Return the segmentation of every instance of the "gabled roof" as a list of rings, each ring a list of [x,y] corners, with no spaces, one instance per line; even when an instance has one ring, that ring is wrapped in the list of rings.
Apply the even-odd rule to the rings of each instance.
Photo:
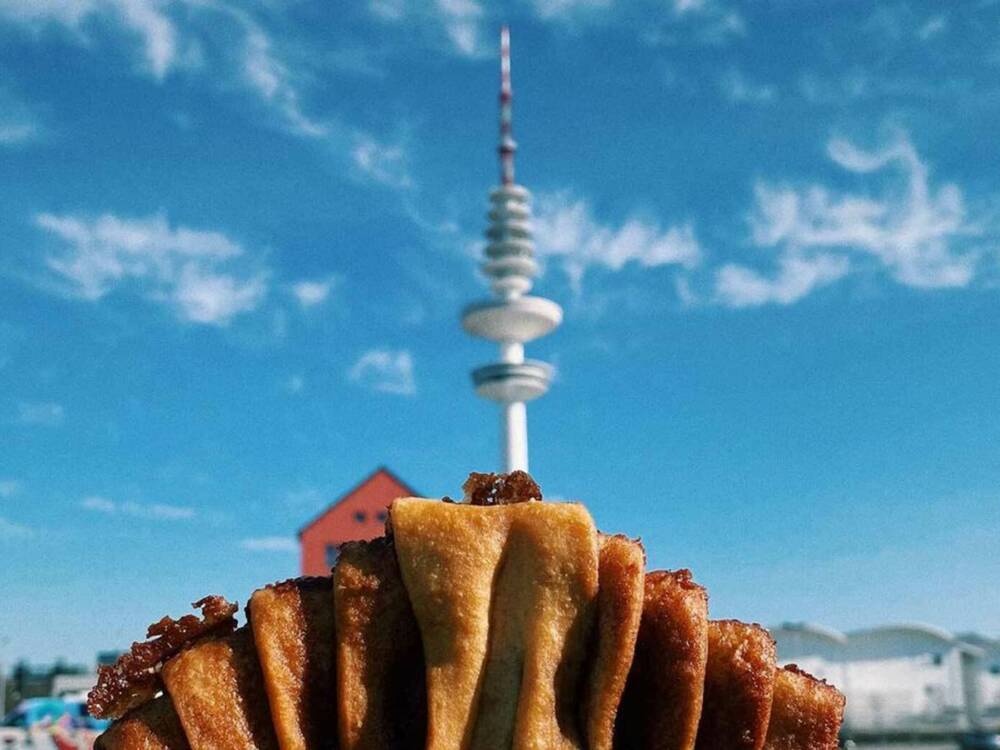
[[[378,476],[386,476],[398,484],[411,496],[420,495],[389,469],[383,465],[378,467],[313,518],[298,530],[297,534],[299,538],[310,528],[323,518],[338,505],[352,497]]]

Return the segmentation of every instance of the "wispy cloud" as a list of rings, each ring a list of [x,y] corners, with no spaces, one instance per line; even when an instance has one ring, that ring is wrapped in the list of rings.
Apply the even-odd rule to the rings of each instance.
[[[17,421],[21,424],[25,425],[51,427],[59,426],[63,423],[65,415],[64,407],[60,404],[55,402],[20,402],[17,406]]]
[[[296,489],[290,490],[283,495],[282,500],[283,504],[288,508],[297,512],[306,511],[311,512],[324,506],[329,502],[328,494],[316,487],[308,486],[304,486]]]
[[[0,481],[0,498],[8,498],[20,492],[22,486],[20,481],[12,479],[4,479]]]
[[[357,137],[352,153],[354,163],[364,175],[375,181],[395,188],[404,189],[412,186],[413,181],[409,171],[408,154],[402,145],[396,144],[389,145],[381,143],[369,134],[362,134]]]
[[[36,114],[15,94],[0,84],[0,147],[18,147],[38,139],[42,132],[42,127]]]
[[[773,85],[758,83],[750,80],[742,71],[735,67],[728,70],[719,80],[719,88],[724,97],[731,102],[757,104],[766,103],[774,100],[778,92]]]
[[[534,0],[533,7],[537,16],[543,20],[558,19],[565,19],[570,16],[608,9],[612,4],[611,0]]]
[[[304,391],[306,384],[305,377],[299,374],[294,374],[285,379],[283,383],[283,387],[286,392],[293,395],[298,395]]]
[[[267,552],[290,553],[298,551],[298,544],[294,537],[274,536],[246,538],[241,540],[240,547],[246,551],[255,552]]]
[[[407,27],[410,32],[415,31],[423,36],[438,40],[438,46],[460,56],[477,57],[486,53],[483,42],[482,26],[485,19],[484,7],[476,0],[425,0],[421,2],[409,3],[399,0],[369,0],[369,8],[374,16],[384,22]]]
[[[715,292],[717,301],[727,306],[736,308],[758,306],[770,303],[786,305],[796,302],[814,290],[831,283],[844,276],[849,270],[848,258],[820,253],[808,257],[784,256],[778,259],[778,271],[774,276],[768,277],[752,269],[735,264],[726,264],[717,271]]]
[[[301,307],[308,308],[317,306],[327,301],[331,291],[338,281],[336,277],[329,277],[324,279],[302,280],[291,285],[291,292]]]
[[[331,127],[304,113],[296,75],[275,51],[273,40],[251,13],[249,4],[219,0],[174,0],[168,3],[157,0],[0,0],[0,19],[20,26],[33,33],[48,27],[60,27],[70,32],[68,37],[92,47],[90,33],[94,25],[137,41],[142,61],[140,68],[157,82],[180,70],[193,75],[210,74],[209,80],[231,86],[235,83],[254,95],[277,115],[288,130],[298,135],[315,138],[327,136]],[[206,49],[218,53],[210,65],[205,64]]]
[[[571,29],[592,25],[617,25],[632,30],[641,28],[640,39],[654,45],[704,44],[717,45],[746,32],[742,16],[729,3],[719,0],[628,0],[624,2],[609,0],[532,0],[532,8],[539,19]]]
[[[474,0],[436,0],[436,7],[448,37],[459,52],[467,56],[475,56],[484,52],[480,43],[480,23],[483,16],[483,10],[479,3]]]
[[[949,24],[948,13],[935,12],[928,15],[920,6],[907,3],[887,3],[872,6],[873,10],[867,21],[861,26],[861,31],[868,33],[879,43],[905,44],[914,39],[925,42],[945,32]],[[947,9],[948,5],[942,5],[937,7]]]
[[[0,541],[8,541],[28,538],[34,536],[36,530],[26,525],[15,522],[0,516]]]
[[[634,217],[617,226],[606,225],[595,219],[587,202],[561,192],[542,196],[538,200],[535,233],[539,255],[557,260],[575,288],[580,291],[585,273],[593,266],[618,271],[631,262],[643,267],[675,265],[691,268],[699,263],[701,250],[692,225],[687,223],[663,228],[653,221]]]
[[[148,299],[169,305],[181,319],[196,323],[225,326],[236,316],[257,309],[267,293],[267,271],[248,271],[243,246],[219,232],[170,225],[163,213],[144,218],[124,218],[109,213],[96,218],[44,213],[35,217],[37,226],[62,240],[62,249],[45,257],[47,267],[66,283],[71,293],[85,300],[97,301],[118,288],[133,288]],[[235,268],[242,258],[241,270]]]
[[[270,35],[245,12],[233,6],[219,6],[226,8],[228,13],[242,26],[243,38],[239,56],[242,75],[249,86],[265,102],[276,110],[293,133],[312,138],[322,138],[330,133],[331,125],[321,122],[306,114],[301,105],[301,95],[288,66],[275,53]]]
[[[87,496],[81,502],[79,507],[92,512],[108,515],[118,515],[157,521],[182,521],[194,518],[196,514],[193,508],[160,503],[146,504],[137,503],[132,501],[118,502],[102,496]]]
[[[882,270],[898,283],[917,288],[965,287],[974,280],[979,253],[966,247],[966,242],[978,229],[967,220],[962,191],[952,183],[931,187],[929,166],[922,160],[907,135],[901,133],[884,146],[868,152],[841,138],[830,139],[826,154],[837,165],[851,174],[882,177],[871,191],[860,193],[838,192],[818,183],[795,187],[758,183],[755,189],[755,204],[749,221],[755,246],[776,251],[777,274],[771,276],[739,264],[727,264],[716,271],[715,290],[717,299],[724,304],[739,307],[770,303],[789,304],[802,298],[811,291],[846,276],[851,271]]]
[[[80,40],[86,40],[84,25],[90,19],[99,18],[120,29],[126,34],[139,40],[148,71],[158,79],[162,79],[178,60],[178,30],[165,12],[165,5],[155,0],[3,0],[0,4],[0,17],[23,24],[36,30],[47,25],[60,25],[71,31]]]
[[[396,351],[383,348],[377,348],[365,352],[348,371],[349,380],[359,385],[376,391],[399,395],[414,395],[416,391],[413,360],[410,352],[403,350]]]
[[[940,14],[929,17],[918,30],[917,35],[923,42],[938,36],[947,30],[948,26],[948,21],[947,16]]]

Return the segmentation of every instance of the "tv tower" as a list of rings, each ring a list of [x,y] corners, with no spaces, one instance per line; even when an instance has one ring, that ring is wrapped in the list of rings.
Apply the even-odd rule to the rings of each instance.
[[[529,191],[514,181],[514,155],[517,148],[512,136],[512,100],[509,30],[505,25],[501,30],[500,136],[498,149],[500,164],[500,185],[491,191],[482,271],[490,280],[494,298],[470,305],[463,311],[462,324],[468,334],[496,342],[499,346],[499,361],[476,368],[471,373],[477,395],[498,403],[500,407],[501,466],[504,471],[528,470],[527,416],[525,403],[546,393],[552,377],[552,367],[544,362],[524,359],[524,344],[549,333],[562,322],[562,308],[553,301],[528,294],[539,269],[534,257]]]

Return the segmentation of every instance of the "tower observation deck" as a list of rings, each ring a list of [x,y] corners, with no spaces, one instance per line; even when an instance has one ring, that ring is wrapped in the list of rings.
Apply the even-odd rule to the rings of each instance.
[[[490,280],[494,298],[469,305],[462,314],[462,326],[469,334],[496,342],[499,346],[499,361],[472,370],[472,379],[477,395],[498,403],[500,407],[501,464],[504,471],[528,470],[527,418],[526,402],[547,393],[553,370],[547,363],[524,359],[524,344],[549,333],[562,322],[562,308],[553,301],[528,294],[539,269],[534,257],[529,191],[514,181],[514,155],[517,147],[512,134],[512,100],[509,31],[505,25],[501,31],[500,139],[498,149],[500,164],[500,184],[491,191],[482,271]]]

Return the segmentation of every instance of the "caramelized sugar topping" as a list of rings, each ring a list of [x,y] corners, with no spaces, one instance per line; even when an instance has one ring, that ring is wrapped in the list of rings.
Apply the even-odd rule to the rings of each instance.
[[[527,472],[518,470],[507,474],[483,473],[471,472],[463,487],[463,491],[471,504],[484,506],[512,504],[534,500],[542,501],[542,493],[538,485]]]
[[[166,616],[149,626],[146,641],[133,643],[129,651],[121,655],[113,665],[100,667],[97,685],[89,692],[87,705],[89,713],[98,718],[117,718],[134,708],[152,699],[162,688],[159,672],[164,662],[195,640],[211,635],[224,635],[232,632],[236,625],[234,616],[238,606],[219,596],[207,596],[193,603],[191,607],[201,610],[202,616],[186,615],[176,620]]]

